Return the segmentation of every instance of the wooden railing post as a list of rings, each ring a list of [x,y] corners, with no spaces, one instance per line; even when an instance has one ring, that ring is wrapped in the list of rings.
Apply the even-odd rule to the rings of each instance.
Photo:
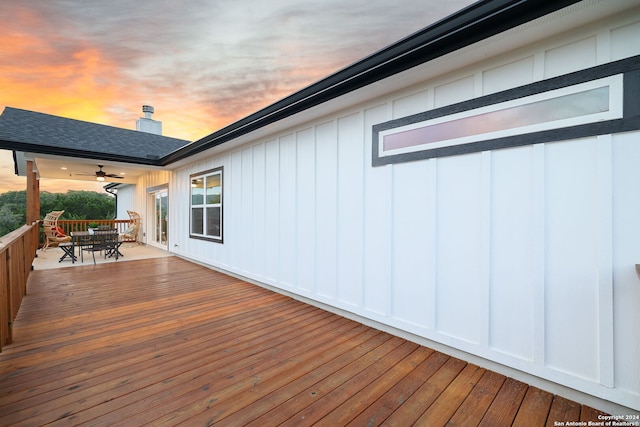
[[[26,224],[30,225],[39,220],[40,203],[39,194],[39,181],[35,172],[34,171],[34,162],[30,160],[26,162],[26,175],[27,179],[26,198]]]
[[[9,282],[8,264],[9,250],[3,249],[0,253],[0,352],[4,345],[11,343],[12,339],[11,332],[11,324],[12,320],[9,313],[11,312],[10,301],[10,280]]]

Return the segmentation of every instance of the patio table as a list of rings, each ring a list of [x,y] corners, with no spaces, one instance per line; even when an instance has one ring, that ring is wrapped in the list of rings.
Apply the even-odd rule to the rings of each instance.
[[[77,231],[69,233],[72,238],[71,243],[71,247],[70,251],[72,255],[71,258],[73,264],[77,260],[77,256],[75,256],[75,247],[78,246],[80,252],[83,246],[88,246],[94,244],[94,240],[93,238],[94,234],[88,231]],[[122,242],[119,238],[114,247],[109,249],[106,256],[110,256],[116,255],[116,258],[124,255],[119,251]],[[113,232],[117,234],[117,232],[114,228]]]

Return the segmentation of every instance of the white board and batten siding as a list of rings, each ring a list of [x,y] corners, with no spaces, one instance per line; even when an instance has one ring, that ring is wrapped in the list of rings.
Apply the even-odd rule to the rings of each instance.
[[[640,54],[640,13],[592,26],[590,34],[580,30],[502,55],[498,59],[442,76],[283,133],[262,137],[237,149],[176,170],[170,185],[172,251],[193,259],[302,296],[585,393],[640,411],[640,284],[633,267],[640,262],[640,135],[638,131],[371,167],[372,125],[385,121],[630,56]],[[189,175],[224,165],[224,244],[188,238]]]
[[[158,170],[142,175],[135,184],[127,185],[118,188],[117,197],[117,219],[129,219],[128,210],[138,212],[141,216],[141,232],[138,237],[141,242],[147,242],[147,235],[152,235],[154,208],[154,202],[150,196],[149,191],[155,188],[164,187],[168,188],[172,180],[172,172],[168,170]]]

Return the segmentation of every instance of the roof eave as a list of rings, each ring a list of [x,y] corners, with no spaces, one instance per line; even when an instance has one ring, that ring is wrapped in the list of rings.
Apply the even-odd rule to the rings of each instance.
[[[80,158],[89,158],[99,160],[120,162],[139,165],[160,166],[162,165],[158,158],[144,158],[90,151],[70,149],[57,147],[50,147],[37,144],[32,144],[12,141],[0,140],[0,149],[12,150],[13,152],[36,153],[40,154],[62,156]],[[14,164],[15,162],[15,153],[14,155]]]
[[[159,163],[165,166],[217,146],[268,125],[378,81],[450,53],[457,50],[580,1],[581,0],[558,0],[551,2],[547,0],[489,0],[475,3],[460,11],[431,25],[297,92],[193,143],[179,149],[160,159]]]

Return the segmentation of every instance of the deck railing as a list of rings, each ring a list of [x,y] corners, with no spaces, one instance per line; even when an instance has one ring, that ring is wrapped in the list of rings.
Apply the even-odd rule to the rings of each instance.
[[[131,223],[131,221],[127,219],[119,220],[108,219],[100,220],[64,220],[60,219],[58,222],[58,226],[62,228],[68,236],[71,232],[82,231],[86,231],[90,228],[104,226],[117,229],[119,234],[124,233]]]
[[[23,298],[27,291],[26,287],[28,278],[38,246],[40,223],[35,223],[31,225],[25,225],[0,238],[0,352],[2,347],[12,342],[12,324],[16,317]]]
[[[0,352],[2,351],[2,347],[12,342],[12,324],[16,317],[23,298],[27,291],[26,287],[28,278],[36,253],[41,241],[40,222],[29,225],[25,225],[0,238]],[[95,226],[106,226],[117,229],[119,234],[123,234],[131,224],[131,220],[59,220],[58,225],[68,234],[75,231],[84,231]]]

